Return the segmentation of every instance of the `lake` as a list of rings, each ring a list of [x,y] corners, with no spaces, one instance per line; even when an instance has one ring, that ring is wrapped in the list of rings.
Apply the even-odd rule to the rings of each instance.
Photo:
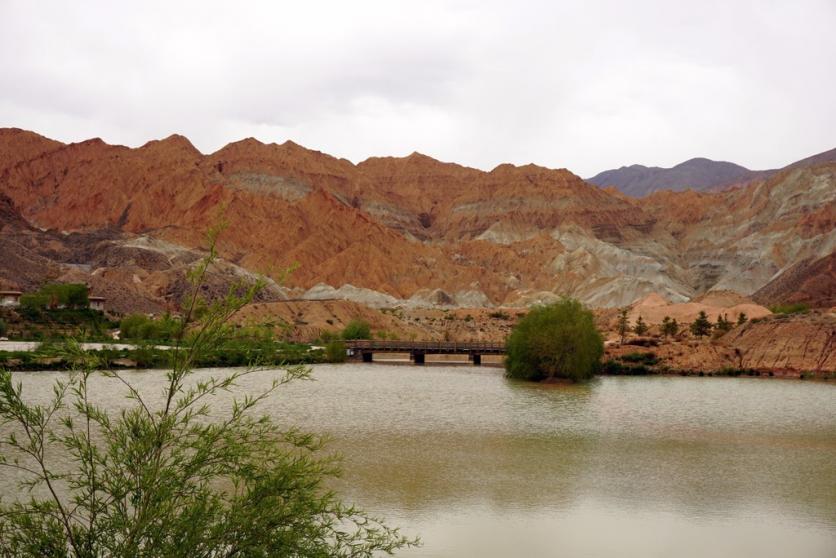
[[[536,385],[507,380],[499,368],[459,366],[412,366],[385,364],[315,365],[314,380],[287,385],[268,407],[278,420],[332,436],[330,448],[343,454],[345,474],[335,487],[348,499],[402,527],[407,534],[422,536],[423,547],[399,554],[412,557],[781,557],[836,557],[836,384],[747,378],[602,377],[586,385]],[[161,371],[137,371],[124,374],[144,392],[153,392],[162,382]],[[20,373],[27,390],[38,391],[60,373]],[[117,384],[98,380],[114,406],[121,401]],[[245,381],[249,389],[266,384],[271,372],[261,372]],[[202,370],[200,377],[224,372]]]

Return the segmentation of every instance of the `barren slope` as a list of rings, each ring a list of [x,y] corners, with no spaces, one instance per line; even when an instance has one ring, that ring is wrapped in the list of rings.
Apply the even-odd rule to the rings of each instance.
[[[0,187],[33,226],[67,232],[139,235],[189,249],[200,248],[205,230],[223,219],[227,224],[219,253],[232,264],[278,277],[285,268],[299,263],[288,284],[316,296],[331,289],[343,296],[387,300],[460,305],[528,304],[571,294],[595,306],[623,306],[654,291],[680,303],[711,289],[728,289],[750,295],[798,264],[830,256],[836,246],[836,164],[800,165],[738,189],[721,193],[659,192],[640,201],[588,184],[565,169],[504,165],[487,172],[442,162],[417,154],[401,158],[373,158],[357,165],[291,143],[266,145],[251,139],[233,143],[210,155],[202,155],[183,136],[174,136],[133,149],[93,140],[67,146],[18,129],[0,132]]]

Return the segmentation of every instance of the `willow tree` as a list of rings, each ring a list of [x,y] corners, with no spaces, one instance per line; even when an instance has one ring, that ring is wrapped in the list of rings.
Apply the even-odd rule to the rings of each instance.
[[[193,363],[228,336],[227,320],[256,295],[262,284],[237,285],[221,300],[202,302],[198,294],[215,256],[213,236],[209,255],[190,276],[195,284],[171,353],[171,364],[160,393],[143,393],[118,371],[95,372],[100,363],[77,344],[68,344],[65,357],[76,363],[74,372],[54,384],[51,397],[45,403],[28,395],[7,370],[0,373],[0,467],[14,471],[21,490],[0,502],[0,556],[83,558],[106,557],[326,557],[365,557],[391,552],[414,543],[377,519],[343,502],[327,488],[327,480],[339,472],[337,461],[321,454],[322,439],[278,424],[258,411],[284,383],[309,377],[310,370],[300,366],[264,369],[253,366],[206,379],[192,378]],[[123,411],[114,411],[101,405],[95,389],[97,373],[123,385],[127,399]],[[266,390],[240,394],[223,411],[215,398],[224,392],[241,390],[239,382],[256,371],[268,377]]]
[[[508,377],[537,381],[560,378],[578,381],[589,379],[597,369],[603,352],[603,339],[595,327],[593,313],[576,300],[567,298],[553,304],[533,308],[516,326],[509,337],[505,362]]]

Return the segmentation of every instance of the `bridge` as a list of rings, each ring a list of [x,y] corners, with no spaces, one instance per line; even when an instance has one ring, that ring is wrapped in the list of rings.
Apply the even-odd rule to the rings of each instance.
[[[345,342],[350,357],[365,362],[372,362],[374,353],[409,353],[410,359],[417,365],[425,365],[425,355],[430,354],[461,355],[467,355],[469,360],[475,365],[481,365],[481,355],[501,355],[506,353],[505,343],[485,342],[456,342],[422,341],[365,340],[351,340]]]

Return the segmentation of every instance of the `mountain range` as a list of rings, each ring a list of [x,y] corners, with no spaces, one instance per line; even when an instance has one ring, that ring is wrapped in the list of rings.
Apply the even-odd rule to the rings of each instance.
[[[670,168],[650,167],[637,164],[604,171],[588,179],[588,182],[604,187],[614,187],[623,193],[635,197],[642,197],[659,190],[682,191],[688,189],[699,191],[712,191],[741,185],[757,179],[767,178],[782,169],[753,171],[737,164],[723,161],[716,161],[705,158],[693,158]],[[796,166],[810,166],[816,164],[836,161],[836,148],[794,163],[785,168]]]
[[[176,135],[135,148],[107,144],[98,138],[67,145],[25,130],[0,128],[1,286],[28,288],[46,280],[71,278],[109,289],[122,311],[176,307],[187,265],[205,250],[205,230],[221,222],[226,223],[217,248],[222,260],[216,276],[218,284],[256,272],[275,279],[265,298],[343,298],[378,306],[523,306],[569,294],[597,307],[622,306],[655,291],[671,301],[685,301],[713,289],[733,290],[766,302],[799,300],[821,306],[836,305],[832,259],[836,246],[836,163],[816,157],[766,174],[746,175],[740,187],[721,191],[658,191],[638,200],[613,188],[601,188],[564,169],[503,164],[488,172],[438,160],[416,153],[405,157],[375,157],[357,164],[288,142],[277,146],[246,138],[205,156],[184,137]],[[279,285],[286,269],[296,269]]]

